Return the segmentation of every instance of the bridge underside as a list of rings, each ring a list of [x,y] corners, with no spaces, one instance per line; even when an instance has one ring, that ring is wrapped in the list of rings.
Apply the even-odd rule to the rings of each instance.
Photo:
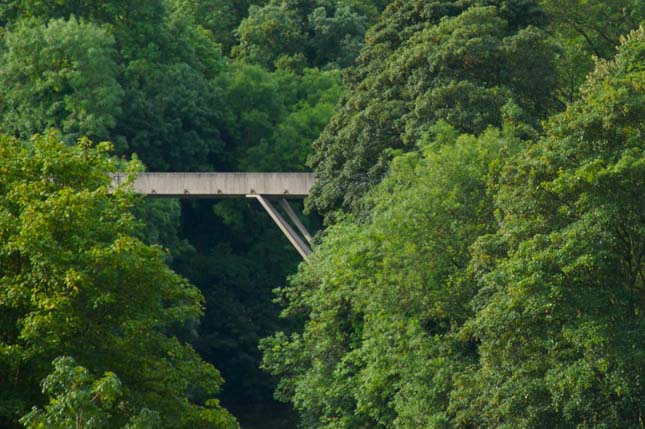
[[[315,180],[312,173],[208,173],[139,173],[135,179],[132,185],[134,191],[151,197],[180,198],[223,198],[248,197],[257,199],[302,257],[306,260],[311,253],[311,249],[306,242],[311,243],[311,236],[286,199],[302,199],[309,195],[310,190]],[[112,176],[112,187],[119,187],[126,182],[127,175],[123,173],[117,173]],[[271,200],[278,200],[284,212],[302,236],[298,235],[292,226],[272,204]]]

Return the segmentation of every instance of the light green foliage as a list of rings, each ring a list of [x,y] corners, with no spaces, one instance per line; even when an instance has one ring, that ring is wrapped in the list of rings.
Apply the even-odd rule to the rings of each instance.
[[[202,298],[199,291],[165,265],[163,252],[158,248],[145,245],[133,236],[139,229],[130,211],[134,203],[133,196],[120,190],[110,195],[108,174],[116,165],[105,154],[110,145],[102,144],[94,148],[84,139],[78,146],[66,147],[55,133],[34,137],[28,145],[4,136],[0,140],[0,298],[0,419],[13,422],[32,405],[40,403],[38,383],[50,370],[50,361],[57,356],[69,355],[94,374],[112,371],[118,374],[123,385],[123,400],[136,409],[147,408],[160,411],[162,424],[158,427],[176,428],[191,427],[235,428],[235,421],[219,407],[206,409],[191,400],[206,399],[216,394],[222,381],[215,369],[201,360],[192,348],[170,333],[200,316]],[[123,424],[133,416],[132,409],[119,409],[111,416],[108,426]],[[203,413],[217,414],[219,423],[206,423],[215,420]]]
[[[306,169],[305,161],[311,150],[311,146],[328,122],[341,95],[340,74],[336,71],[321,72],[316,69],[305,69],[301,76],[288,72],[279,72],[273,75],[266,75],[278,84],[276,91],[272,96],[280,100],[284,107],[276,110],[284,114],[266,129],[268,135],[260,137],[249,143],[247,153],[238,158],[240,171],[302,171]],[[252,109],[239,109],[245,114]],[[246,124],[250,126],[256,128],[251,124]]]
[[[490,125],[500,126],[504,118],[524,121],[535,125],[553,108],[552,93],[556,78],[552,64],[553,50],[546,40],[547,36],[538,28],[544,20],[544,13],[532,1],[484,2],[491,6],[481,6],[479,1],[450,2],[446,1],[397,1],[390,5],[379,22],[370,31],[357,65],[348,75],[348,95],[315,145],[313,154],[309,161],[319,178],[308,204],[326,214],[336,209],[349,207],[372,186],[380,181],[389,164],[391,149],[413,150],[416,142],[437,120],[444,120],[462,132],[480,133]]]
[[[35,407],[32,411],[19,420],[26,429],[67,429],[71,428],[84,429],[92,429],[109,428],[107,426],[112,409],[117,406],[122,407],[126,405],[118,402],[122,392],[121,382],[115,374],[108,372],[100,380],[92,376],[87,369],[76,365],[75,359],[68,357],[63,357],[53,360],[54,371],[44,379],[42,385],[43,391],[49,398],[49,403],[44,410]],[[161,423],[157,413],[149,410],[144,409],[127,424],[123,429],[154,429],[159,427]]]
[[[238,29],[240,44],[233,49],[234,55],[249,62],[269,68],[300,70],[305,67],[342,68],[352,65],[362,45],[362,40],[369,22],[384,5],[372,2],[357,2],[338,0],[315,1],[311,0],[288,1],[282,0],[273,0],[263,6],[251,6],[248,17],[243,20]]]
[[[569,103],[578,98],[578,90],[588,73],[592,71],[594,66],[593,56],[603,59],[609,59],[614,56],[621,36],[645,23],[645,2],[638,0],[540,0],[551,19],[551,29],[554,34],[554,40],[559,46],[557,61],[559,72],[558,96],[561,102]]]
[[[614,62],[600,62],[582,90],[582,99],[548,123],[546,137],[519,157],[505,172],[498,197],[500,232],[481,243],[475,263],[481,267],[482,291],[475,302],[479,312],[463,332],[481,340],[479,371],[463,379],[462,406],[470,410],[467,418],[474,426],[509,428],[642,428],[645,392],[645,268],[643,258],[645,248],[645,129],[645,32],[642,28],[625,38]]]
[[[288,304],[286,316],[307,316],[304,332],[291,335],[280,334],[264,341],[265,367],[283,378],[277,394],[283,400],[289,400],[303,414],[306,428],[435,428],[432,422],[449,421],[447,406],[452,374],[474,360],[471,343],[456,339],[454,333],[470,314],[469,299],[477,290],[466,269],[470,258],[469,248],[479,236],[494,231],[493,200],[486,182],[499,168],[498,156],[507,156],[521,146],[514,136],[491,129],[478,138],[466,135],[460,136],[452,127],[442,124],[435,127],[421,147],[422,154],[412,153],[395,157],[389,176],[367,196],[373,214],[364,222],[347,219],[328,229],[309,266],[302,266],[299,275],[280,294]]]
[[[115,61],[114,39],[107,29],[90,23],[72,18],[68,20],[52,20],[46,25],[33,20],[22,21],[5,34],[0,69],[0,84],[3,89],[0,101],[0,115],[3,130],[26,137],[55,125],[61,128],[67,141],[75,141],[80,135],[103,139],[107,138],[121,111],[120,107],[123,91],[117,81],[117,67]]]
[[[335,71],[320,71],[316,69],[305,69],[301,75],[286,71],[270,73],[257,66],[234,63],[226,72],[219,86],[226,88],[225,99],[229,109],[226,129],[229,139],[233,141],[236,152],[231,154],[231,159],[240,171],[301,171],[305,169],[305,161],[310,152],[312,143],[318,136],[329,120],[342,93],[339,73]]]

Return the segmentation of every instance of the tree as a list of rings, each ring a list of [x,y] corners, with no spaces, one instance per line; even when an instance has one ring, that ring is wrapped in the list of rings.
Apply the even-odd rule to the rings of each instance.
[[[479,342],[480,367],[463,377],[459,394],[465,420],[472,426],[515,428],[591,428],[606,427],[639,428],[643,425],[645,318],[645,186],[645,87],[645,30],[641,28],[623,39],[614,62],[600,61],[582,90],[580,100],[547,123],[545,137],[510,164],[504,173],[497,201],[500,231],[480,243],[475,263],[483,290],[474,302],[478,313],[462,332]]]
[[[362,45],[362,39],[372,18],[385,6],[382,2],[355,2],[339,0],[314,1],[308,0],[289,1],[281,0],[273,0],[263,6],[251,6],[248,17],[241,22],[238,31],[240,42],[232,51],[233,55],[246,61],[270,69],[280,69],[301,70],[306,67],[333,68],[344,68],[352,65]]]
[[[235,30],[246,16],[251,5],[260,5],[266,1],[262,0],[245,0],[241,1],[225,0],[172,0],[173,13],[190,17],[197,24],[208,31],[216,42],[222,45],[223,52],[228,54],[233,46],[236,44],[235,34]]]
[[[558,89],[558,97],[563,104],[575,101],[578,97],[578,89],[583,84],[586,77],[594,68],[594,57],[605,59],[613,59],[621,36],[645,23],[645,5],[642,1],[634,0],[591,1],[573,0],[558,1],[550,0],[542,0],[541,3],[551,19],[550,29],[554,36],[554,41],[558,45],[557,60],[559,80]]]
[[[554,107],[552,95],[556,79],[553,63],[553,51],[543,30],[544,14],[533,1],[486,1],[487,7],[476,1],[456,2],[399,1],[392,3],[366,37],[366,44],[357,62],[346,78],[347,94],[330,123],[315,144],[309,163],[319,178],[308,204],[325,215],[339,208],[348,209],[372,186],[380,181],[387,169],[392,149],[414,150],[416,142],[437,120],[444,120],[462,132],[479,134],[489,126],[500,126],[505,117],[537,125]]]
[[[0,101],[0,114],[5,132],[9,132],[26,138],[32,134],[56,126],[62,129],[66,141],[71,142],[82,136],[100,139],[107,138],[121,113],[122,89],[117,80],[117,66],[115,60],[114,38],[105,27],[72,18],[52,20],[46,26],[34,20],[21,21],[5,34],[4,41],[5,47],[0,68],[0,83],[3,89]]]
[[[183,201],[181,231],[195,249],[173,259],[174,266],[198,286],[205,296],[205,315],[197,330],[199,335],[193,343],[201,355],[219,369],[227,382],[222,395],[223,404],[238,416],[243,427],[294,427],[288,407],[272,401],[275,379],[259,369],[261,358],[257,345],[260,339],[278,330],[288,329],[292,322],[278,319],[279,307],[272,302],[272,290],[282,285],[287,275],[295,270],[300,257],[261,207],[254,201],[224,199],[216,201]],[[304,161],[314,140],[330,116],[341,92],[339,72],[308,69],[299,74],[286,71],[269,72],[257,66],[235,62],[230,64],[218,80],[218,85],[224,89],[223,100],[228,109],[223,134],[228,146],[225,168],[234,171],[296,171],[304,169]],[[308,226],[316,227],[316,218]]]
[[[159,16],[164,10],[163,0],[152,0],[145,2],[139,2],[132,0],[115,0],[100,2],[89,0],[62,0],[58,1],[42,0],[7,0],[0,5],[0,16],[4,22],[13,22],[26,17],[34,17],[47,20],[51,18],[69,19],[72,15],[100,24],[127,25],[141,21],[149,21],[155,16]]]
[[[312,144],[318,137],[328,122],[342,93],[340,73],[336,71],[320,71],[316,69],[306,69],[300,75],[283,71],[272,74],[264,73],[264,81],[277,83],[276,92],[270,97],[283,104],[277,108],[269,110],[262,104],[264,100],[260,93],[254,94],[248,90],[258,84],[251,81],[245,84],[246,91],[245,97],[251,96],[251,103],[246,107],[237,107],[236,111],[244,118],[262,118],[252,113],[257,110],[263,110],[264,115],[270,116],[274,112],[279,115],[272,124],[266,124],[264,128],[253,122],[241,121],[234,123],[236,128],[242,126],[247,129],[237,131],[246,141],[241,141],[236,145],[243,151],[235,156],[239,171],[304,171],[306,167],[306,160],[311,151]],[[234,99],[238,92],[232,90],[230,104],[240,102]],[[258,135],[256,131],[265,129],[263,134]],[[254,136],[250,140],[247,136]]]
[[[222,90],[217,83],[217,79],[226,67],[219,47],[203,30],[198,28],[189,20],[180,16],[165,16],[154,30],[141,29],[142,35],[134,27],[121,30],[123,73],[121,78],[125,92],[122,114],[111,136],[117,143],[118,154],[129,155],[136,153],[148,168],[159,171],[202,171],[212,169],[222,164],[225,157],[225,146],[222,137],[223,117],[227,107],[223,105]]]
[[[492,190],[487,184],[500,167],[498,157],[507,156],[522,147],[512,128],[503,133],[492,128],[479,137],[460,134],[453,128],[443,123],[436,125],[420,145],[421,153],[413,152],[396,157],[386,178],[367,195],[372,214],[366,219],[347,218],[327,229],[309,264],[301,266],[300,272],[279,295],[286,306],[285,316],[305,319],[304,330],[290,335],[279,333],[263,342],[264,367],[282,378],[277,393],[279,399],[291,402],[301,414],[306,428],[425,428],[448,427],[453,417],[449,410],[452,377],[476,361],[472,343],[458,339],[456,333],[471,314],[469,300],[478,291],[468,271],[470,247],[480,236],[495,231]]]
[[[46,428],[51,429],[67,429],[73,427],[80,429],[105,428],[113,408],[117,406],[119,398],[122,394],[122,384],[116,375],[109,372],[99,379],[92,376],[87,369],[78,366],[72,357],[62,357],[54,360],[53,365],[54,371],[42,381],[43,393],[49,395],[49,404],[42,410],[36,407],[19,421],[28,429]],[[153,429],[160,426],[158,413],[144,409],[126,425],[123,429]]]
[[[203,402],[216,395],[222,382],[217,370],[203,361],[182,338],[181,330],[201,316],[202,297],[197,289],[167,267],[161,248],[146,245],[134,237],[139,228],[130,211],[134,203],[133,196],[123,189],[110,190],[108,173],[114,171],[116,163],[107,156],[108,144],[93,146],[85,139],[76,146],[65,146],[55,132],[35,137],[27,145],[7,136],[0,138],[0,281],[3,286],[0,291],[0,418],[4,425],[12,425],[30,406],[42,404],[37,383],[49,373],[52,359],[58,356],[72,356],[93,374],[118,373],[123,386],[123,400],[133,408],[116,409],[107,422],[109,427],[123,425],[143,408],[159,411],[163,428],[236,428],[235,420],[215,402]]]

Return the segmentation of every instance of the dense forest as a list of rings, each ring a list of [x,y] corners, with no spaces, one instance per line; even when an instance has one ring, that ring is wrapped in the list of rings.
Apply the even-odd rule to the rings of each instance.
[[[645,2],[639,0],[8,0],[0,2],[0,428],[55,429],[288,429],[645,429]],[[112,188],[108,172],[128,172],[130,179],[145,171],[313,171],[318,181],[302,208],[307,226],[316,232],[312,257],[304,263],[259,205],[251,200],[146,200],[125,186]]]

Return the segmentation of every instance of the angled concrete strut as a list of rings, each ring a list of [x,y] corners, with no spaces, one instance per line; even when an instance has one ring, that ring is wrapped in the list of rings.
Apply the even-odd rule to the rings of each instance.
[[[132,184],[133,190],[138,193],[153,197],[180,198],[215,198],[248,197],[257,199],[302,257],[307,260],[312,250],[271,203],[269,198],[279,198],[279,202],[284,211],[305,239],[310,243],[313,239],[286,199],[301,198],[308,196],[309,192],[315,181],[313,174],[309,173],[224,173],[206,172],[204,173],[139,173]],[[123,173],[112,174],[112,188],[116,188],[126,182],[127,175]]]
[[[279,227],[292,244],[304,259],[307,260],[309,256],[312,252],[305,242],[299,237],[293,229],[267,199],[261,195],[248,195],[248,197],[257,199],[269,214],[274,221]],[[281,202],[286,200],[280,200]]]

